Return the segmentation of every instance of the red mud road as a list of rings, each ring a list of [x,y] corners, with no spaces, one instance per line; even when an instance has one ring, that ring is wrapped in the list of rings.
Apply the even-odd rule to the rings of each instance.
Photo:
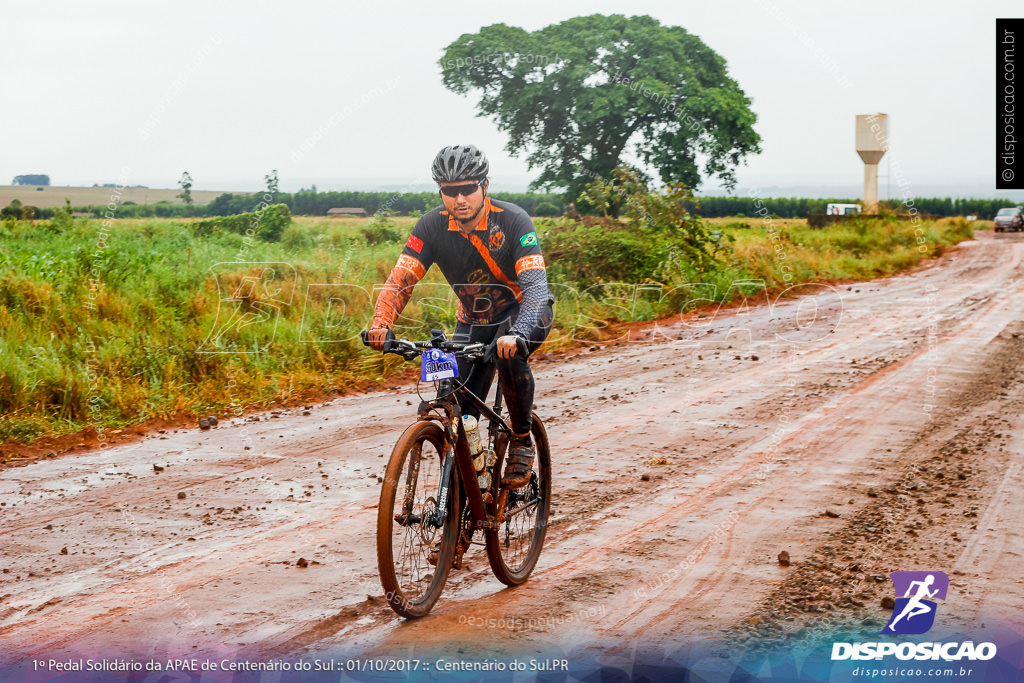
[[[537,361],[538,412],[546,418],[554,461],[554,518],[537,570],[524,586],[506,590],[490,574],[482,548],[472,547],[430,617],[404,624],[382,600],[374,558],[375,509],[387,451],[413,417],[417,399],[411,387],[340,399],[303,409],[222,422],[211,432],[181,430],[98,452],[86,452],[0,471],[0,662],[77,655],[295,657],[341,649],[366,655],[404,656],[416,647],[457,654],[526,655],[580,647],[625,654],[636,644],[668,647],[683,642],[713,648],[742,643],[784,641],[844,624],[880,623],[890,615],[879,603],[893,592],[886,575],[893,570],[934,569],[951,575],[950,598],[942,612],[945,626],[981,629],[999,624],[1024,631],[1024,584],[1021,578],[1024,465],[1024,241],[980,232],[979,237],[911,274],[833,289],[770,307],[756,303],[671,327],[556,361]],[[779,551],[789,552],[791,567],[779,566]]]

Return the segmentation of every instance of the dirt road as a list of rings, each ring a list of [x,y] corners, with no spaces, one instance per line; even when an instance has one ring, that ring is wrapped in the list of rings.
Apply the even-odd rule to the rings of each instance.
[[[395,656],[430,650],[455,656],[600,652],[609,662],[640,647],[690,647],[709,655],[724,648],[799,641],[844,628],[879,627],[890,614],[879,602],[892,595],[891,570],[944,570],[952,582],[941,620],[945,629],[1024,628],[1024,586],[1021,575],[1024,468],[1024,240],[980,232],[977,239],[908,275],[836,288],[769,306],[756,303],[659,328],[564,359],[536,362],[539,409],[553,442],[555,519],[537,570],[527,585],[506,590],[490,575],[482,548],[472,547],[431,616],[408,624],[394,617],[381,598],[374,557],[375,506],[387,453],[419,402],[411,386],[253,418],[223,420],[215,430],[157,434],[137,444],[70,455],[0,472],[2,543],[0,554],[0,664],[29,658],[80,655],[295,657],[334,651]]]

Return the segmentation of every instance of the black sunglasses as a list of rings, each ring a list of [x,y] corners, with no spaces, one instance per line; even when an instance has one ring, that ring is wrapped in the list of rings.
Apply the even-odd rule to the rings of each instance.
[[[439,190],[441,194],[453,198],[457,197],[460,194],[467,197],[475,193],[478,187],[482,185],[485,179],[482,179],[473,183],[463,185],[440,187]]]

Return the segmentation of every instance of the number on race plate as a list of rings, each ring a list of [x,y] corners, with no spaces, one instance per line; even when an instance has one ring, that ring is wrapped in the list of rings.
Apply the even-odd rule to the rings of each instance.
[[[428,382],[458,377],[458,367],[454,353],[445,353],[437,349],[429,349],[422,354],[421,369],[421,381]]]

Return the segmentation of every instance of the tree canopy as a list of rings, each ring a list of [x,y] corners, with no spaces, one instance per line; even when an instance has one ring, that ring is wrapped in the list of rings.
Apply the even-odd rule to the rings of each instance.
[[[276,169],[273,169],[270,174],[267,174],[264,179],[266,184],[266,192],[272,195],[277,195],[279,191],[279,184],[278,173]]]
[[[23,175],[19,175],[14,177],[12,185],[29,185],[50,186],[50,179],[48,175],[42,174],[27,174]]]
[[[572,198],[598,176],[607,178],[622,162],[624,153],[634,153],[638,161],[656,170],[663,182],[698,187],[703,176],[717,176],[728,188],[735,185],[735,167],[749,154],[760,152],[760,138],[753,128],[756,118],[744,93],[728,75],[725,60],[682,27],[664,26],[650,16],[594,15],[570,19],[532,32],[502,24],[488,25],[475,34],[464,34],[448,46],[440,62],[444,86],[460,95],[479,90],[478,115],[495,119],[500,130],[509,134],[508,152],[526,152],[529,166],[542,171],[532,188],[565,188]]]

